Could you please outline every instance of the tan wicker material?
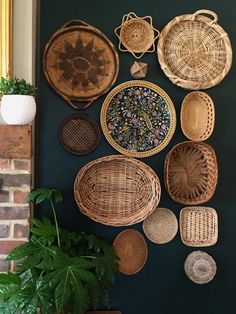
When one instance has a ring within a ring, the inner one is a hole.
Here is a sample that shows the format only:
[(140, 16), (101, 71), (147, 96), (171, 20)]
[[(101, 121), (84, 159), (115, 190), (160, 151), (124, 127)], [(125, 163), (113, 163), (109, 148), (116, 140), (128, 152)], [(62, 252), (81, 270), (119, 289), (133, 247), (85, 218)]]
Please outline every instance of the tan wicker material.
[[(175, 108), (172, 101), (166, 92), (158, 86), (150, 82), (141, 80), (131, 80), (117, 86), (108, 94), (103, 103), (100, 118), (102, 130), (108, 142), (119, 152), (128, 156), (138, 158), (148, 157), (157, 153), (164, 149), (169, 143), (175, 131), (176, 125), (176, 117)], [(139, 142), (143, 142), (141, 146), (137, 146)], [(147, 138), (151, 138), (150, 145)], [(126, 143), (123, 142), (127, 135)], [(148, 106), (149, 101), (153, 102)], [(130, 115), (128, 118), (128, 112)]]
[(176, 217), (174, 213), (168, 209), (166, 208), (158, 208), (143, 221), (143, 228), (144, 232), (148, 238), (150, 240), (155, 243), (159, 244), (163, 244), (171, 241), (175, 236), (178, 230), (178, 222)]
[(180, 118), (182, 131), (187, 138), (194, 141), (204, 141), (210, 137), (212, 133), (214, 128), (215, 118), (215, 113), (214, 104), (210, 96), (203, 92), (195, 91), (188, 94), (184, 99), (182, 103), (181, 110)]
[(147, 70), (148, 66), (147, 63), (139, 62), (135, 61), (132, 65), (130, 69), (130, 73), (132, 77), (136, 79), (140, 79), (145, 78), (146, 74), (147, 74)]
[(133, 275), (139, 272), (144, 266), (146, 262), (148, 254), (148, 250), (146, 242), (143, 236), (139, 231), (132, 229), (128, 229), (119, 233), (114, 240), (113, 245), (115, 252), (119, 258), (119, 271), (127, 275)]
[(217, 161), (214, 149), (208, 144), (201, 142), (196, 142), (186, 141), (188, 142), (183, 142), (173, 147), (166, 157), (164, 169), (164, 175), (166, 190), (174, 201), (188, 205), (195, 205), (203, 203), (209, 200), (214, 194), (218, 178), (218, 172)]
[[(119, 69), (119, 61), (117, 52), (115, 48), (108, 38), (100, 31), (94, 27), (83, 21), (77, 20), (72, 20), (67, 23), (52, 36), (45, 48), (43, 59), (43, 67), (44, 73), (48, 82), (55, 91), (69, 103), (74, 109), (82, 109), (87, 107), (99, 97), (108, 91), (116, 81)], [(83, 102), (83, 106), (77, 103), (78, 102)]]
[(78, 155), (82, 155), (87, 154), (91, 152), (95, 149), (99, 142), (101, 135), (100, 129), (97, 124), (93, 117), (88, 114), (82, 113), (78, 114), (74, 114), (67, 117), (63, 120), (60, 126), (59, 131), (59, 137), (64, 148), (71, 153)]
[(125, 226), (137, 223), (145, 219), (157, 206), (159, 202), (161, 193), (161, 187), (158, 177), (155, 173), (149, 166), (138, 160), (120, 155), (112, 155), (97, 159), (89, 163), (80, 170), (75, 180), (74, 187), (74, 193), (75, 199), (82, 213), (88, 216), (92, 219), (105, 225), (120, 226)]
[[(121, 25), (115, 29), (115, 33), (119, 39), (119, 50), (123, 52), (130, 52), (136, 59), (140, 59), (146, 52), (155, 52), (155, 41), (159, 36), (159, 31), (152, 26), (152, 20), (151, 16), (138, 17), (135, 13), (131, 12), (123, 16)], [(155, 32), (157, 33), (155, 37)]]
[(232, 47), (228, 35), (221, 26), (217, 24), (218, 17), (214, 12), (205, 9), (197, 11), (193, 14), (188, 14), (176, 17), (165, 26), (159, 37), (157, 50), (159, 62), (163, 71), (172, 82), (183, 88), (196, 90), (209, 88), (219, 84), (230, 70), (232, 62)]
[(180, 231), (181, 239), (184, 244), (188, 246), (199, 247), (204, 247), (213, 245), (217, 242), (218, 234), (218, 222), (217, 213), (214, 208), (208, 207), (199, 207), (186, 207), (181, 210), (179, 223), (180, 225)]
[(210, 255), (205, 252), (199, 251), (193, 251), (195, 252), (190, 253), (186, 259), (184, 265), (185, 272), (188, 278), (194, 282), (198, 284), (205, 284), (210, 282), (215, 276), (217, 269), (217, 268), (216, 264), (214, 260)]

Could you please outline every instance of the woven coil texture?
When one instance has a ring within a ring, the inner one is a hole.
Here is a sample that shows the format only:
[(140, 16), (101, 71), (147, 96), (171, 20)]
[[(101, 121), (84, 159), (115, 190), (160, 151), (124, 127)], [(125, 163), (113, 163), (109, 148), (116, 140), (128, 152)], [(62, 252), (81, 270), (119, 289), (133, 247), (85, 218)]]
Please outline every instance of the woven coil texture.
[(230, 70), (232, 62), (232, 47), (228, 35), (221, 26), (217, 24), (218, 17), (214, 12), (204, 9), (198, 11), (193, 14), (188, 14), (176, 17), (165, 26), (160, 35), (157, 49), (159, 61), (162, 69), (168, 78), (175, 84), (184, 88), (197, 90), (209, 88), (219, 84)]
[(63, 120), (60, 126), (59, 131), (59, 136), (62, 144), (65, 149), (70, 152), (74, 154), (79, 155), (87, 154), (94, 150), (98, 144), (101, 136), (100, 128), (98, 126), (95, 120), (90, 115), (83, 113), (79, 114), (75, 114), (70, 116)]
[(214, 149), (208, 144), (201, 142), (196, 142), (186, 141), (188, 142), (183, 142), (173, 147), (166, 157), (164, 169), (164, 176), (166, 189), (173, 200), (179, 203), (189, 205), (194, 205), (201, 204), (209, 200), (214, 194), (218, 179), (218, 171), (216, 155)]
[(143, 228), (144, 232), (148, 238), (150, 240), (155, 243), (159, 244), (163, 244), (168, 242), (172, 240), (175, 236), (178, 230), (178, 222), (176, 217), (174, 213), (170, 210), (166, 208), (158, 208), (143, 221)]
[(214, 260), (210, 255), (205, 252), (199, 251), (195, 251), (191, 253), (190, 253), (186, 259), (184, 265), (185, 272), (189, 279), (198, 284), (205, 284), (210, 282), (215, 276), (217, 269), (217, 268), (216, 264)]
[(199, 247), (204, 247), (213, 245), (217, 242), (218, 234), (218, 222), (217, 213), (214, 208), (208, 207), (186, 207), (181, 210), (179, 223), (180, 225), (180, 231), (181, 239), (184, 244), (188, 246)]
[(161, 188), (159, 178), (151, 168), (141, 161), (129, 157), (118, 155), (112, 155), (97, 159), (89, 163), (80, 170), (75, 180), (74, 187), (74, 197), (81, 212), (98, 222), (108, 225), (117, 226), (125, 226), (137, 223), (145, 219), (157, 206), (159, 202), (161, 193)]
[(194, 141), (204, 141), (210, 137), (214, 129), (215, 117), (215, 113), (214, 104), (210, 96), (203, 92), (195, 91), (188, 94), (184, 99), (182, 103), (181, 110), (180, 118), (182, 131), (187, 138)]
[(148, 254), (148, 250), (146, 242), (143, 236), (139, 231), (132, 229), (128, 229), (119, 233), (114, 240), (113, 245), (115, 252), (119, 258), (119, 271), (127, 275), (131, 275), (135, 274), (141, 270), (144, 266), (147, 260)]

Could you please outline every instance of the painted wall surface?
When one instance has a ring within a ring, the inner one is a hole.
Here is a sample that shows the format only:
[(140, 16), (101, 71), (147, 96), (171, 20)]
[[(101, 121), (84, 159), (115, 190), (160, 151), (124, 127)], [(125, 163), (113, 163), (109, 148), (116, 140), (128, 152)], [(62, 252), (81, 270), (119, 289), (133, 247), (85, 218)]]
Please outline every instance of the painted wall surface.
[[(235, 159), (236, 161), (235, 128), (236, 103), (235, 84), (235, 61), (233, 66), (230, 72), (220, 85), (213, 88), (206, 90), (215, 102), (216, 120), (214, 133), (207, 142), (213, 146), (217, 154), (219, 167), (219, 181), (214, 197), (204, 205), (215, 207), (219, 218), (219, 239), (216, 245), (211, 247), (201, 249), (212, 255), (216, 261), (218, 269), (216, 277), (211, 283), (202, 286), (194, 284), (186, 276), (183, 269), (185, 257), (195, 249), (182, 244), (179, 233), (173, 241), (165, 245), (156, 245), (147, 240), (149, 255), (145, 268), (138, 274), (130, 277), (120, 274), (117, 278), (111, 294), (111, 308), (120, 309), (123, 314), (190, 314), (236, 314), (235, 288), (236, 278), (235, 264), (236, 256), (235, 242), (236, 238), (236, 212), (235, 208), (236, 174)], [(91, 232), (110, 241), (124, 228), (115, 228), (96, 223), (81, 214), (73, 198), (73, 185), (76, 174), (86, 163), (99, 157), (117, 153), (107, 142), (103, 137), (97, 149), (92, 153), (86, 156), (80, 157), (72, 155), (64, 150), (58, 138), (58, 130), (61, 122), (66, 116), (76, 112), (70, 106), (51, 89), (45, 79), (42, 67), (42, 57), (45, 46), (51, 37), (63, 24), (72, 19), (81, 19), (93, 25), (105, 33), (117, 48), (118, 40), (114, 33), (114, 29), (121, 23), (121, 19), (124, 14), (132, 11), (140, 16), (151, 15), (155, 27), (161, 30), (168, 22), (176, 16), (188, 13), (192, 13), (199, 9), (205, 8), (215, 11), (219, 17), (219, 23), (228, 33), (232, 42), (233, 50), (236, 51), (236, 17), (233, 0), (215, 1), (194, 0), (190, 1), (179, 0), (167, 1), (150, 0), (144, 1), (114, 1), (104, 0), (96, 1), (88, 0), (84, 1), (70, 0), (41, 0), (40, 25), (40, 37), (38, 41), (39, 55), (38, 77), (39, 95), (38, 105), (39, 113), (37, 124), (37, 186), (54, 186), (64, 194), (64, 202), (60, 207), (59, 214), (60, 224), (67, 228)], [(142, 61), (148, 63), (148, 74), (146, 79), (162, 87), (170, 96), (174, 102), (178, 118), (176, 133), (168, 146), (158, 154), (142, 161), (151, 166), (160, 177), (162, 188), (161, 206), (172, 209), (178, 217), (182, 205), (173, 202), (165, 191), (163, 179), (163, 166), (166, 154), (176, 144), (186, 139), (182, 133), (180, 127), (179, 117), (181, 102), (188, 91), (173, 85), (161, 70), (155, 53), (144, 55)], [(134, 59), (129, 53), (119, 53), (120, 63), (120, 71), (116, 84), (132, 79), (128, 71)], [(98, 100), (86, 111), (95, 117), (98, 122), (101, 106), (105, 96)], [(35, 214), (39, 216), (50, 215), (46, 208), (42, 208)], [(131, 227), (142, 231), (142, 224), (138, 224)]]

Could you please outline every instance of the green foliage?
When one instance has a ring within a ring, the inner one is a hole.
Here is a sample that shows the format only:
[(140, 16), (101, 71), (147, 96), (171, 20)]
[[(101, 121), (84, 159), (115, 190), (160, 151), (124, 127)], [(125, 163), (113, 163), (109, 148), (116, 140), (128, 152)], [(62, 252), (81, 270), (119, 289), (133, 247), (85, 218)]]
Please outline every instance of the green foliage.
[(37, 88), (32, 85), (29, 83), (28, 83), (23, 79), (19, 79), (14, 76), (15, 77), (6, 77), (8, 78), (1, 77), (0, 84), (0, 94), (3, 95), (24, 95), (35, 96), (36, 94)]
[[(88, 235), (83, 232), (70, 232), (64, 229), (59, 228), (52, 224), (49, 219), (45, 218), (43, 220), (33, 219), (33, 224), (31, 228), (31, 235), (28, 242), (12, 250), (7, 258), (10, 261), (17, 261), (17, 269), (16, 273), (0, 274), (0, 314), (15, 314), (18, 310), (22, 314), (35, 314), (39, 307), (42, 314), (63, 313), (70, 313), (75, 314), (82, 313), (89, 307), (97, 308), (99, 301), (108, 306), (108, 292), (114, 280), (115, 275), (118, 271), (118, 260), (111, 245), (105, 241), (99, 239), (93, 235)], [(53, 200), (56, 202), (62, 202), (62, 195), (54, 189), (38, 189), (30, 193), (29, 200), (38, 204), (44, 201), (49, 201), (53, 211), (55, 211)]]

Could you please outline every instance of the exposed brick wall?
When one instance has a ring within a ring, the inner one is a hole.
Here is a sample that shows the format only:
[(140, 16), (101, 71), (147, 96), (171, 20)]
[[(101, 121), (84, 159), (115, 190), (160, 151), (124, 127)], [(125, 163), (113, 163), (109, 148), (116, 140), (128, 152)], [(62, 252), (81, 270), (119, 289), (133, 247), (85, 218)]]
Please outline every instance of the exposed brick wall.
[[(31, 130), (30, 126), (23, 126), (19, 127), (3, 125), (0, 128), (1, 137), (0, 138), (0, 272), (5, 272), (9, 270), (14, 270), (14, 266), (7, 261), (5, 259), (9, 251), (18, 245), (24, 243), (28, 240), (29, 232), (29, 228), (30, 208), (27, 202), (27, 196), (31, 188), (32, 163), (31, 160)], [(12, 147), (11, 138), (13, 138), (14, 145)], [(16, 146), (21, 148), (18, 153)]]

